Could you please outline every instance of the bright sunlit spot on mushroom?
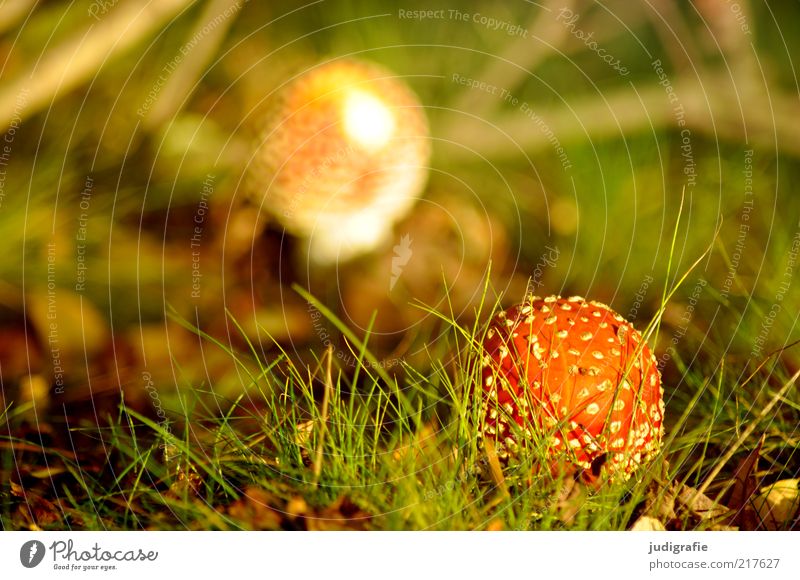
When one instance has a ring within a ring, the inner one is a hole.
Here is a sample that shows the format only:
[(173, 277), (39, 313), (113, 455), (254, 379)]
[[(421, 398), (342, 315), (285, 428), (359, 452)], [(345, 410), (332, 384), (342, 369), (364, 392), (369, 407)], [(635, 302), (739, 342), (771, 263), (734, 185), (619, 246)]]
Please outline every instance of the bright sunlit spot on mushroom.
[(395, 127), (395, 121), (391, 111), (380, 99), (366, 92), (356, 90), (350, 92), (346, 97), (344, 105), (344, 125), (346, 134), (362, 146), (372, 148), (379, 148), (385, 145), (392, 137)]

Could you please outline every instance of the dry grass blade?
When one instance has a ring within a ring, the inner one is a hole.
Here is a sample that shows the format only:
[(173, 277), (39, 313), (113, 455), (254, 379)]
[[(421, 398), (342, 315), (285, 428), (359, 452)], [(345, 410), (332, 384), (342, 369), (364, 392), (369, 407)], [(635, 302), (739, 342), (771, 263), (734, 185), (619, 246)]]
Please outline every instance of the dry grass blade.
[[(501, 86), (511, 92), (527, 75), (531, 75), (536, 66), (560, 47), (567, 35), (567, 27), (553, 25), (556, 10), (561, 9), (571, 11), (575, 4), (575, 0), (558, 1), (551, 0), (524, 28), (531, 34), (520, 35), (509, 42), (498, 56), (491, 58), (484, 69), (480, 71), (478, 78), (492, 86)], [(498, 104), (498, 99), (493, 95), (489, 98), (488, 93), (480, 91), (465, 91), (460, 98), (452, 107), (457, 110), (466, 110), (477, 116), (486, 115), (490, 107)], [(532, 42), (531, 38), (541, 38), (542, 42)]]
[(316, 488), (318, 484), (322, 468), (323, 454), (330, 400), (333, 391), (332, 374), (332, 364), (333, 352), (332, 347), (329, 346), (326, 353), (327, 358), (326, 369), (325, 388), (320, 419), (320, 434), (313, 465), (313, 484)]
[(490, 474), (497, 487), (498, 491), (502, 497), (510, 497), (500, 463), (496, 451), (494, 444), (491, 440), (487, 438), (484, 441), (485, 450)]
[(10, 29), (17, 24), (17, 22), (25, 17), (34, 8), (35, 0), (8, 0), (2, 4), (2, 9), (0, 12), (0, 33)]
[(736, 441), (723, 455), (701, 486), (697, 489), (697, 494), (704, 494), (713, 481), (719, 474), (728, 462), (742, 446), (752, 435), (761, 420), (768, 415), (777, 404), (789, 391), (795, 384), (800, 374), (799, 369), (786, 383), (781, 389), (749, 424)]
[(753, 496), (758, 491), (758, 483), (755, 475), (757, 471), (758, 461), (765, 438), (763, 435), (757, 446), (740, 462), (734, 474), (730, 498), (727, 504), (729, 508), (736, 512), (733, 523), (742, 529), (753, 530), (758, 527), (758, 519), (751, 503)]
[[(138, 0), (131, 0), (112, 11), (104, 18), (103, 26), (90, 25), (59, 46), (48, 51), (45, 56), (15, 81), (7, 84), (0, 94), (0, 126), (4, 131), (14, 118), (24, 119), (34, 113), (57, 97), (91, 78), (108, 60), (130, 48), (148, 35), (162, 28), (164, 23), (191, 4), (191, 0), (162, 0), (149, 2), (144, 5)], [(19, 105), (20, 99), (24, 99), (24, 106)]]
[(160, 94), (158, 100), (144, 121), (149, 128), (157, 128), (179, 112), (205, 72), (204, 67), (216, 54), (230, 27), (236, 19), (241, 4), (240, 0), (215, 0), (210, 2), (188, 35), (184, 46), (193, 48), (179, 63), (179, 67), (172, 75)]

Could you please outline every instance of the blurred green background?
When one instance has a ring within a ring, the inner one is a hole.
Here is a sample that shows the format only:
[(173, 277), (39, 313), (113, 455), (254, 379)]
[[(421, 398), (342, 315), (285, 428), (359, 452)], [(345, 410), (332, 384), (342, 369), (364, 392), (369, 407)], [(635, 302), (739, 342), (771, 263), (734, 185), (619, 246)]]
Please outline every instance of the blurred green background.
[[(493, 258), (496, 289), (516, 300), (521, 285), (551, 248), (558, 248), (558, 260), (539, 269), (542, 292), (587, 294), (644, 320), (653, 314), (666, 274), (669, 248), (682, 192), (686, 194), (672, 274), (683, 272), (711, 245), (712, 252), (693, 273), (674, 303), (676, 320), (697, 279), (706, 280), (685, 344), (709, 339), (730, 355), (748, 356), (782, 281), (789, 283), (783, 305), (795, 305), (799, 290), (786, 260), (798, 227), (798, 90), (791, 55), (796, 53), (798, 36), (781, 25), (797, 18), (795, 3), (719, 2), (635, 4), (624, 2), (480, 3), (469, 6), (416, 2), (384, 7), (365, 2), (271, 3), (258, 2), (72, 3), (20, 1), (2, 17), (2, 99), (7, 146), (0, 225), (5, 251), (0, 266), (2, 321), (11, 327), (27, 311), (34, 343), (46, 337), (47, 243), (54, 242), (58, 316), (71, 349), (105, 353), (112, 338), (144, 325), (159, 325), (170, 305), (185, 317), (218, 324), (226, 306), (244, 319), (256, 317), (283, 338), (301, 346), (315, 339), (289, 285), (295, 281), (327, 297), (318, 275), (291, 261), (291, 243), (245, 203), (240, 178), (251, 159), (261, 113), (275, 88), (317, 60), (351, 55), (385, 64), (409, 82), (427, 108), (435, 153), (429, 186), (415, 213), (431, 220), (420, 227), (448, 229), (460, 238), (447, 246), (431, 232), (415, 234), (417, 248), (459, 266), (445, 275), (466, 316), (475, 283)], [(191, 266), (186, 252), (206, 180), (213, 182), (212, 206), (204, 232), (202, 299), (191, 299)], [(418, 272), (428, 280), (391, 297), (392, 307), (403, 310), (412, 299), (436, 305), (444, 294), (440, 269), (433, 265)], [(768, 347), (780, 347), (796, 337), (797, 308), (781, 308), (767, 336)], [(342, 288), (361, 293), (349, 281), (388, 262), (380, 252), (336, 272)], [(386, 299), (377, 295), (352, 316), (362, 323)], [(387, 315), (384, 326), (398, 337), (405, 327)], [(77, 292), (79, 251), (87, 269)], [(74, 324), (77, 303), (84, 309), (84, 324)], [(132, 333), (130, 349), (142, 351), (141, 338)], [(414, 216), (396, 234), (415, 231)], [(37, 368), (48, 377), (46, 356)], [(89, 196), (80, 204), (89, 179)]]

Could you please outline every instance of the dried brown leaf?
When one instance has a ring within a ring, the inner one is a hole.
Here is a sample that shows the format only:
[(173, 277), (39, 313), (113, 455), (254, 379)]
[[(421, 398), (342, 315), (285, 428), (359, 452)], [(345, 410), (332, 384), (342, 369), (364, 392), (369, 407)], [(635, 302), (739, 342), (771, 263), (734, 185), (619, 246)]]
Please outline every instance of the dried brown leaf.
[(20, 526), (31, 530), (36, 531), (60, 521), (62, 517), (61, 509), (54, 503), (35, 492), (24, 489), (19, 485), (11, 481), (11, 492), (13, 496), (24, 499), (23, 502), (18, 505), (17, 510), (17, 515)]
[(794, 518), (800, 514), (800, 489), (799, 491), (800, 480), (796, 479), (780, 480), (769, 486), (762, 487), (759, 494), (753, 501), (753, 506), (764, 526), (770, 530), (786, 530), (792, 523)]
[[(644, 505), (641, 515), (655, 518), (662, 522), (670, 522), (677, 519), (676, 510), (676, 501), (677, 489), (676, 485), (662, 481), (657, 478), (649, 483), (645, 496)], [(662, 472), (666, 473), (668, 465), (664, 460), (662, 468)]]
[(631, 528), (631, 531), (665, 531), (666, 529), (663, 523), (659, 520), (651, 516), (643, 515), (636, 520)]
[(687, 486), (682, 486), (676, 497), (676, 506), (678, 515), (687, 515), (700, 522), (711, 524), (717, 522), (721, 523), (728, 518), (731, 514), (730, 510), (711, 499), (706, 495), (691, 487)]
[(733, 484), (727, 504), (735, 513), (732, 523), (744, 530), (756, 530), (759, 524), (759, 519), (752, 505), (751, 501), (758, 488), (758, 484), (755, 474), (757, 470), (759, 456), (764, 440), (763, 436), (758, 444), (738, 465), (733, 476)]

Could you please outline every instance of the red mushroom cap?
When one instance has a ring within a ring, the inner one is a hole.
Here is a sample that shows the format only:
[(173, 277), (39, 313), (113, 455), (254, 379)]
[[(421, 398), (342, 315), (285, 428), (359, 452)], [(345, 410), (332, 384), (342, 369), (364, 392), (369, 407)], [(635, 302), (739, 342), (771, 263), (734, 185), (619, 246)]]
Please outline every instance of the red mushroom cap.
[(567, 465), (583, 469), (583, 478), (595, 482), (603, 465), (610, 476), (627, 480), (636, 468), (659, 450), (663, 433), (662, 423), (664, 408), (660, 377), (655, 358), (637, 330), (621, 316), (604, 304), (577, 297), (570, 298), (529, 296), (524, 303), (500, 312), (490, 324), (484, 340), (481, 377), (484, 420), (480, 436), (493, 438), (500, 458), (518, 455), (522, 441), (538, 439), (544, 442), (555, 467)]

